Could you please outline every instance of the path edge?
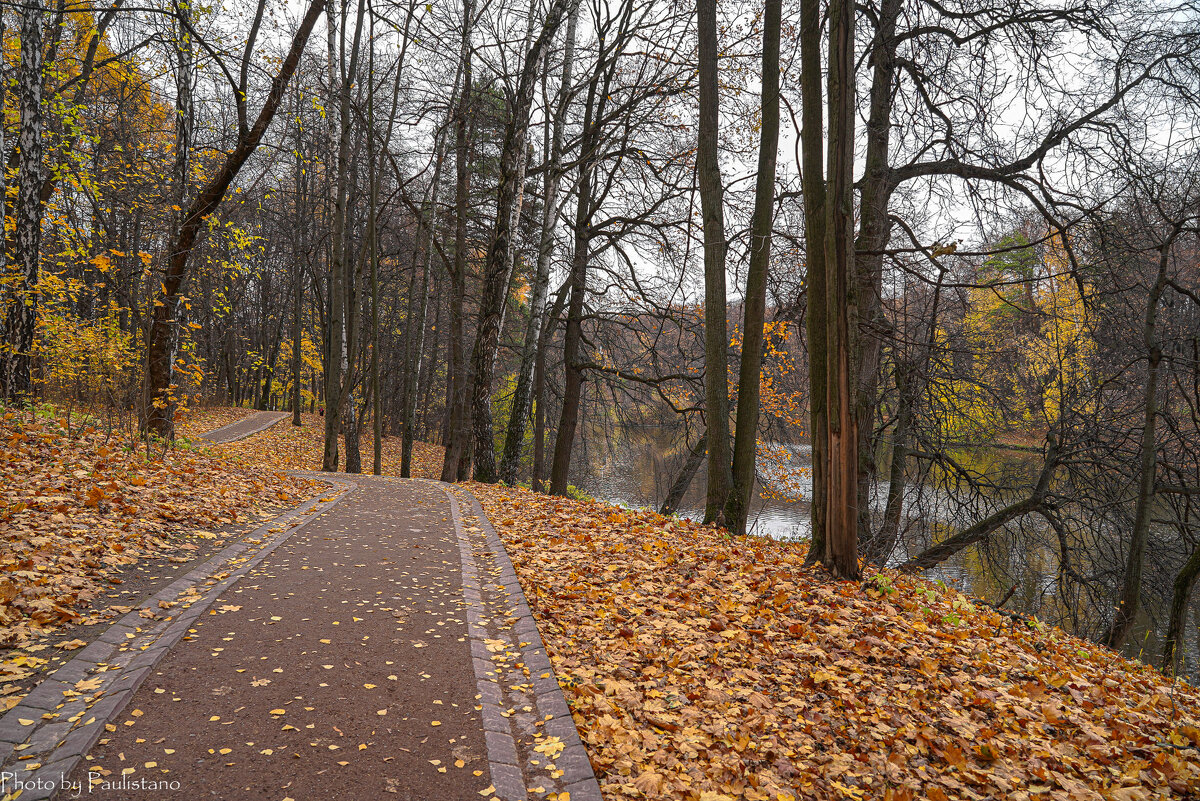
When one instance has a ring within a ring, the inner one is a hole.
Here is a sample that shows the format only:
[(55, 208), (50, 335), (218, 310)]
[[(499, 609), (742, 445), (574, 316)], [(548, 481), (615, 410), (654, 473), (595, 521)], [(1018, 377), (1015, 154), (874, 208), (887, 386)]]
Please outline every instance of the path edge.
[[(489, 550), (494, 554), (500, 574), (497, 580), (514, 604), (514, 631), (523, 662), (530, 672), (534, 687), (535, 704), (540, 713), (552, 715), (544, 727), (545, 734), (559, 737), (564, 749), (554, 762), (570, 766), (571, 780), (563, 786), (572, 801), (604, 801), (599, 784), (543, 642), (512, 562), (503, 543), (474, 493), (460, 485), (452, 485), (470, 499), (471, 512), (477, 517)], [(451, 501), (452, 514), (459, 543), (463, 575), (463, 595), (470, 604), (467, 608), (468, 630), (486, 734), (507, 738), (507, 742), (497, 749), (488, 744), (489, 764), (497, 797), (528, 798), (522, 767), (493, 759), (496, 753), (514, 753), (517, 744), (507, 717), (503, 717), (497, 689), (489, 689), (496, 681), (491, 664), (486, 658), (485, 631), (480, 618), (482, 599), (481, 579), (463, 525), (459, 500), (445, 482), (430, 482), (437, 484)], [(504, 722), (501, 726), (489, 726), (489, 721)]]

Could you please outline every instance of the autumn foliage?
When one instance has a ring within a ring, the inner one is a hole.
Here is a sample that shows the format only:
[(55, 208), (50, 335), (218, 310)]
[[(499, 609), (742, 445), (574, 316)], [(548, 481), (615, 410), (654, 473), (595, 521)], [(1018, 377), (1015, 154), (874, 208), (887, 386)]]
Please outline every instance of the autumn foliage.
[(1188, 796), (1200, 792), (1200, 693), (1182, 682), (1171, 682), (1148, 667), (1032, 620), (1014, 619), (933, 582), (889, 572), (875, 573), (862, 583), (833, 583), (803, 565), (804, 546), (755, 538), (732, 540), (717, 530), (647, 512), (479, 484), (471, 485), (509, 550), (608, 800), (650, 798), (710, 801), (797, 799), (1144, 799)]

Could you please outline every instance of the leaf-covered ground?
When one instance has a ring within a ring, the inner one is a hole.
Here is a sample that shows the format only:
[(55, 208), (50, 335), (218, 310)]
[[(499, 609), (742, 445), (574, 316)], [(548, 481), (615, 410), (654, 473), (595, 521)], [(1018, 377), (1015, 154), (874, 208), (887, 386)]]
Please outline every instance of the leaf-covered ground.
[(472, 484), (512, 556), (608, 800), (639, 798), (709, 801), (796, 799), (1135, 799), (1200, 797), (1200, 693), (1182, 682), (1171, 683), (1152, 669), (1038, 623), (1017, 623), (955, 591), (897, 573), (874, 574), (862, 584), (828, 582), (803, 565), (804, 546), (753, 538), (733, 541), (717, 530), (647, 512), (543, 496), (523, 490)]
[[(514, 560), (608, 801), (631, 798), (731, 801), (735, 799), (1103, 799), (1200, 798), (1200, 693), (1183, 683), (1171, 683), (1150, 668), (1038, 623), (1015, 622), (980, 603), (921, 579), (892, 573), (873, 574), (862, 584), (832, 583), (803, 566), (804, 546), (759, 539), (732, 540), (717, 530), (647, 512), (544, 496), (521, 490), (473, 484)], [(306, 415), (300, 430), (284, 423), (245, 441), (207, 449), (245, 467), (315, 469), (320, 462), (322, 418)], [(440, 470), (441, 448), (417, 444), (413, 474), (434, 478)], [(205, 410), (196, 430), (207, 430), (239, 418), (242, 410)], [(399, 442), (384, 442), (383, 473), (399, 473)], [(370, 440), (364, 436), (364, 465), (370, 469)]]
[[(241, 521), (269, 506), (292, 505), (312, 493), (312, 482), (291, 478), (273, 470), (246, 470), (184, 447), (167, 453), (166, 458), (152, 458), (124, 446), (124, 440), (75, 421), (70, 435), (57, 420), (8, 411), (0, 417), (0, 647), (29, 640), (76, 620), (96, 597), (110, 587), (114, 573), (147, 555), (188, 546), (188, 540), (212, 538), (211, 529)], [(12, 665), (0, 664), (0, 682), (12, 679)]]
[[(324, 418), (319, 415), (304, 413), (300, 428), (293, 426), (289, 418), (263, 432), (235, 442), (211, 446), (211, 451), (236, 464), (263, 466), (278, 470), (321, 470), (324, 439)], [(443, 447), (415, 441), (412, 458), (412, 476), (420, 478), (440, 478)], [(194, 414), (193, 430), (207, 431), (239, 419), (250, 410), (214, 408), (200, 410)], [(382, 475), (400, 476), (401, 442), (399, 437), (384, 437), (382, 450)], [(363, 472), (368, 474), (372, 471), (373, 443), (371, 429), (365, 428), (361, 435), (361, 455)], [(344, 469), (345, 450), (342, 446), (340, 467)]]

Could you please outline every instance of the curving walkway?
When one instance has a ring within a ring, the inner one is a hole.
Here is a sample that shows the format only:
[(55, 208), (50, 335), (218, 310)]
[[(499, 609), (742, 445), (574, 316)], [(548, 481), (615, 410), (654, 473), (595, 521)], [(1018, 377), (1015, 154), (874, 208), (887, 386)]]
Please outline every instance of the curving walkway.
[(290, 417), (291, 412), (278, 412), (256, 411), (237, 421), (204, 434), (201, 438), (214, 443), (225, 443), (243, 439), (263, 431)]
[(0, 719), (1, 798), (24, 782), (20, 799), (88, 797), (120, 799), (412, 799), (416, 801), (547, 798), (600, 801), (600, 792), (509, 559), (473, 496), (438, 482), (349, 475), (305, 474), (332, 483), (335, 490), (262, 527), (257, 551), (242, 542), (164, 592), (161, 622), (132, 613), (45, 682), (21, 705)]

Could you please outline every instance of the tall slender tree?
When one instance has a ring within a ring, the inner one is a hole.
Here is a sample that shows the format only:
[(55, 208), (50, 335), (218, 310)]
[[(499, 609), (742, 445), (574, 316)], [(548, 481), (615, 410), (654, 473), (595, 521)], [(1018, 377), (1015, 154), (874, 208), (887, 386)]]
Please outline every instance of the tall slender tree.
[[(572, 227), (573, 239), (563, 354), (565, 377), (562, 402), (552, 458), (549, 489), (552, 494), (563, 496), (567, 494), (572, 453), (579, 416), (584, 377), (581, 355), (582, 331), (592, 233), (590, 222), (594, 211), (593, 186), (597, 141), (599, 128), (596, 118), (600, 116), (598, 108), (603, 102), (600, 89), (602, 66), (598, 63), (588, 82), (580, 142), (580, 155), (576, 185), (576, 207)], [(538, 471), (535, 465), (535, 480), (539, 480)]]
[(705, 408), (707, 432), (707, 492), (704, 521), (725, 524), (724, 513), (732, 482), (729, 428), (726, 269), (727, 242), (724, 224), (723, 188), (719, 162), (719, 48), (716, 14), (716, 0), (697, 0), (699, 115), (696, 168), (702, 211), (702, 228), (704, 241), (705, 367)]
[(547, 161), (543, 175), (542, 221), (537, 261), (529, 305), (529, 315), (524, 334), (521, 356), (499, 474), (500, 480), (510, 485), (515, 484), (532, 396), (536, 359), (544, 323), (558, 209), (558, 192), (562, 177), (563, 146), (574, 65), (574, 51), (580, 3), (573, 3), (568, 19), (559, 87), (553, 113), (548, 116), (545, 148)]
[(468, 407), (464, 325), (467, 263), (467, 218), (470, 201), (470, 117), (473, 99), (473, 72), (472, 31), (474, 8), (474, 0), (464, 0), (459, 59), (463, 78), (455, 120), (455, 152), (456, 172), (455, 195), (455, 246), (453, 263), (450, 270), (449, 327), (449, 361), (447, 379), (447, 425), (444, 439), (445, 451), (441, 476), (442, 481), (453, 482), (457, 480), (467, 447), (468, 433), (467, 421)]
[[(208, 217), (217, 211), (228, 189), (245, 163), (258, 148), (281, 102), (288, 83), (296, 69), (309, 36), (323, 9), (322, 0), (313, 0), (293, 36), (288, 50), (272, 80), (260, 111), (251, 124), (247, 111), (248, 71), (258, 33), (257, 22), (246, 40), (239, 80), (232, 93), (238, 121), (238, 133), (235, 147), (219, 163), (212, 178), (195, 194), (184, 212), (177, 236), (173, 237), (148, 328), (143, 420), (145, 428), (167, 439), (173, 435), (173, 414), (171, 391), (177, 330), (176, 310), (183, 284), (188, 275), (189, 259)], [(260, 0), (257, 20), (261, 21), (265, 0)]]
[(762, 83), (760, 137), (754, 211), (751, 222), (750, 260), (746, 281), (742, 352), (739, 373), (732, 480), (725, 511), (726, 524), (733, 533), (745, 534), (750, 500), (756, 477), (756, 453), (760, 404), (760, 387), (766, 305), (766, 291), (770, 259), (775, 194), (774, 190), (779, 130), (779, 72), (782, 0), (766, 0), (763, 21)]
[[(857, 325), (856, 294), (852, 280), (854, 255), (852, 242), (854, 134), (854, 4), (845, 0), (832, 0), (829, 7), (828, 68), (825, 96), (829, 122), (826, 172), (821, 170), (820, 106), (810, 106), (810, 93), (819, 91), (819, 16), (814, 4), (802, 7), (802, 77), (805, 103), (802, 142), (805, 175), (807, 276), (809, 332), (820, 326), (823, 340), (809, 339), (810, 384), (813, 395), (823, 390), (824, 409), (818, 411), (819, 400), (813, 400), (813, 424), (821, 423), (825, 439), (813, 439), (814, 480), (820, 470), (821, 492), (814, 494), (814, 508), (820, 503), (821, 519), (814, 513), (814, 527), (809, 559), (820, 562), (838, 578), (855, 579), (859, 576), (857, 545), (857, 419), (855, 415), (856, 383), (852, 362)], [(822, 269), (817, 273), (816, 249)], [(819, 93), (811, 101), (818, 103)]]
[(543, 58), (561, 23), (571, 0), (551, 0), (539, 34), (527, 50), (514, 93), (509, 100), (508, 118), (500, 154), (500, 170), (495, 221), (485, 265), (475, 345), (472, 352), (472, 423), (474, 431), (475, 480), (492, 483), (498, 480), (491, 409), (492, 386), (502, 318), (506, 306), (513, 267), (512, 237), (515, 220), (520, 208), (531, 107)]
[(812, 472), (811, 519), (811, 538), (807, 561), (811, 563), (824, 560), (826, 550), (826, 525), (828, 437), (826, 404), (827, 368), (826, 322), (827, 318), (825, 235), (826, 192), (822, 149), (824, 140), (824, 112), (821, 58), (822, 33), (820, 0), (801, 0), (800, 20), (802, 116), (801, 140), (804, 223), (806, 323), (809, 377), (810, 435)]

